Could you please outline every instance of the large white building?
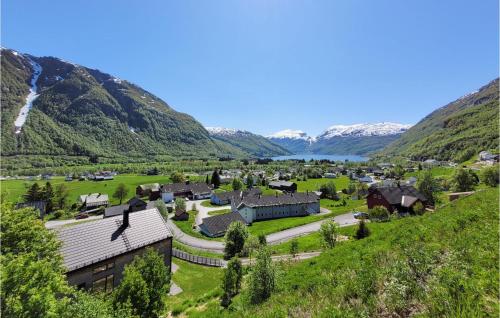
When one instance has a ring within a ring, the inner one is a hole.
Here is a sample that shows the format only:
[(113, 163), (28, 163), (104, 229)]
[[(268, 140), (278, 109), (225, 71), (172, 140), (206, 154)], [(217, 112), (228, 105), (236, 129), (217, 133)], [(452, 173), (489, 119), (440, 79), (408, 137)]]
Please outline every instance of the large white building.
[(247, 196), (231, 202), (232, 212), (238, 212), (243, 218), (249, 224), (255, 221), (297, 216), (304, 216), (319, 213), (320, 211), (320, 201), (318, 196), (312, 192), (305, 193), (292, 193), (281, 195), (275, 195), (265, 196), (261, 195), (253, 196)]

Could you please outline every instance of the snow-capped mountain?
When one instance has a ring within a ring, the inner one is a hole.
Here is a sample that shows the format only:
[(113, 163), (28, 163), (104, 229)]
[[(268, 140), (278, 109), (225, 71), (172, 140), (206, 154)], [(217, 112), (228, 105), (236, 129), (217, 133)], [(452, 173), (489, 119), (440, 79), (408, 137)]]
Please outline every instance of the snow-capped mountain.
[(321, 134), (318, 137), (318, 139), (328, 139), (334, 137), (350, 137), (373, 136), (384, 136), (401, 134), (408, 130), (412, 125), (387, 122), (383, 122), (381, 123), (372, 123), (374, 124), (367, 123), (348, 125), (335, 125), (328, 128)]
[(296, 154), (310, 153), (325, 154), (366, 154), (381, 149), (391, 142), (397, 139), (403, 133), (409, 129), (412, 125), (386, 122), (380, 123), (368, 123), (348, 125), (335, 125), (330, 127), (318, 136), (313, 137), (300, 130), (286, 129), (267, 136), (268, 139)]
[(251, 154), (258, 157), (268, 157), (291, 154), (291, 152), (262, 136), (254, 134), (248, 131), (236, 129), (219, 127), (205, 127), (212, 139), (224, 144), (225, 145), (229, 144), (230, 145), (238, 148), (244, 152)]

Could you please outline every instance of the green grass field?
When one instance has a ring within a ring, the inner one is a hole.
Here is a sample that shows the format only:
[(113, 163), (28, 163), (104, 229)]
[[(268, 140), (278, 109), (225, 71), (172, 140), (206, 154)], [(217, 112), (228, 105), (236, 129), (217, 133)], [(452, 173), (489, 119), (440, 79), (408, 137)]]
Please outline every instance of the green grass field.
[(166, 296), (167, 310), (177, 315), (189, 308), (189, 311), (196, 311), (197, 305), (205, 303), (218, 297), (221, 293), (220, 287), (222, 275), (222, 269), (220, 268), (203, 266), (194, 264), (174, 258), (172, 262), (179, 266), (177, 272), (172, 275), (172, 281), (176, 283), (183, 290), (180, 294), (173, 296)]
[(223, 209), (221, 210), (217, 210), (209, 212), (208, 213), (209, 216), (213, 216), (218, 215), (229, 213), (231, 212), (231, 209)]
[[(116, 204), (120, 201), (112, 197), (113, 194), (119, 184), (122, 183), (126, 185), (128, 191), (127, 199), (132, 198), (135, 194), (135, 190), (138, 185), (152, 183), (169, 183), (169, 177), (165, 176), (128, 175), (117, 175), (113, 180), (101, 181), (79, 181), (77, 180), (69, 182), (64, 181), (64, 177), (55, 177), (49, 181), (54, 188), (59, 184), (65, 184), (69, 192), (69, 203), (76, 202), (79, 196), (83, 194), (94, 193), (99, 193), (108, 194), (112, 205)], [(5, 195), (5, 201), (14, 203), (22, 201), (22, 197), (30, 186), (36, 182), (42, 187), (46, 182), (45, 180), (32, 181), (20, 180), (4, 180), (0, 182), (2, 194)]]
[(297, 191), (299, 192), (314, 191), (318, 191), (321, 185), (330, 182), (334, 183), (338, 191), (343, 190), (341, 189), (347, 188), (350, 182), (349, 178), (346, 176), (339, 176), (341, 177), (329, 179), (331, 178), (310, 179), (303, 181), (291, 180), (297, 184)]

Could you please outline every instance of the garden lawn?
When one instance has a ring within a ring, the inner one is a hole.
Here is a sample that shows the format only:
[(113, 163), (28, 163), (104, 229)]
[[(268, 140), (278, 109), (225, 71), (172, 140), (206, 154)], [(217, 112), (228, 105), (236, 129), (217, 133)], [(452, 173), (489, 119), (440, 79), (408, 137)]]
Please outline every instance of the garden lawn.
[(223, 209), (221, 210), (217, 210), (209, 212), (208, 213), (209, 216), (213, 216), (218, 215), (229, 213), (231, 212), (231, 209)]
[(199, 238), (208, 240), (212, 240), (223, 241), (225, 237), (222, 237), (212, 238), (204, 235), (200, 232), (195, 229), (193, 229), (193, 226), (197, 212), (193, 211), (188, 211), (189, 217), (189, 219), (185, 221), (175, 220), (171, 219), (180, 230), (188, 235)]
[(172, 276), (172, 281), (176, 283), (183, 291), (178, 295), (166, 297), (167, 310), (175, 314), (181, 313), (188, 308), (195, 311), (198, 304), (202, 304), (212, 299), (219, 297), (221, 293), (220, 285), (223, 271), (222, 268), (197, 265), (175, 258), (171, 261), (180, 267)]
[(310, 179), (303, 181), (291, 180), (297, 184), (297, 191), (299, 192), (314, 191), (318, 191), (321, 185), (325, 184), (329, 182), (333, 182), (335, 184), (337, 191), (341, 191), (342, 189), (347, 188), (350, 182), (349, 178), (346, 176), (341, 176), (337, 178), (326, 178)]

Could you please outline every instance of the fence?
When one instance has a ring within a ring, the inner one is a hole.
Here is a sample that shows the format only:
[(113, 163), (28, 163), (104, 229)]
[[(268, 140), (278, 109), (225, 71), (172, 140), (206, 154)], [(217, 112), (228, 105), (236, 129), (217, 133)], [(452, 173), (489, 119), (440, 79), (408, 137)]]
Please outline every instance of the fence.
[(227, 264), (226, 263), (225, 261), (221, 259), (209, 258), (201, 256), (193, 255), (173, 248), (172, 251), (172, 255), (177, 258), (193, 263), (202, 265), (207, 266), (219, 267), (223, 267)]

